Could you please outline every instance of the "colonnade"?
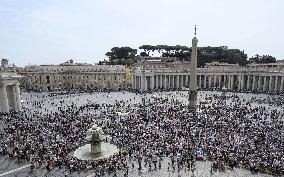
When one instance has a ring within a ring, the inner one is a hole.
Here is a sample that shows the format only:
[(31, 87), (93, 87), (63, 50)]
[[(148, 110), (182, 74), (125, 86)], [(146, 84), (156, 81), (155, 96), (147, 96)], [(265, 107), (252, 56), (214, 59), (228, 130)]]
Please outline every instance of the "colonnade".
[[(259, 73), (255, 74), (241, 73), (198, 73), (197, 78), (197, 85), (198, 89), (209, 89), (213, 88), (218, 90), (224, 88), (228, 90), (235, 91), (241, 90), (260, 91), (267, 91), (284, 92), (284, 74), (270, 74)], [(132, 84), (133, 89), (141, 90), (156, 89), (181, 89), (189, 86), (190, 82), (190, 77), (189, 73), (165, 73), (161, 74), (157, 73), (153, 74), (145, 74), (134, 74)]]
[(19, 82), (17, 81), (13, 83), (5, 82), (4, 80), (0, 82), (0, 113), (8, 113), (11, 111), (17, 111), (21, 109), (21, 104), (20, 91)]
[(188, 87), (189, 85), (189, 75), (166, 75), (160, 74), (162, 75), (145, 76), (147, 75), (137, 76), (133, 76), (133, 88), (136, 89), (144, 90), (151, 89), (162, 89), (177, 88)]

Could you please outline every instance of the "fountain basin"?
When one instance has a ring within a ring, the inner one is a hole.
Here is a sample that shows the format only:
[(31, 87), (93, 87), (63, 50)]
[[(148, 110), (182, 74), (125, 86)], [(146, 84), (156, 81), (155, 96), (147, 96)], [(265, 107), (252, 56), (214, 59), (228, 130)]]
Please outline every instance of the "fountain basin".
[(91, 144), (87, 144), (78, 148), (74, 153), (73, 155), (77, 158), (81, 160), (97, 160), (105, 158), (107, 158), (118, 153), (119, 151), (119, 149), (114, 145), (109, 143), (101, 142), (101, 152), (99, 153), (92, 153), (91, 146)]

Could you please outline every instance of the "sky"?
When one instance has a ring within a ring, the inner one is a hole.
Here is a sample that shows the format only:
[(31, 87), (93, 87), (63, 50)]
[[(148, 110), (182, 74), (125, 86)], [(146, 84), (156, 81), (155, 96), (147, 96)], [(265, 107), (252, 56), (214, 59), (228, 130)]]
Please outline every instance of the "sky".
[(105, 53), (113, 47), (129, 46), (135, 49), (144, 44), (155, 45), (180, 45), (191, 46), (191, 40), (194, 36), (194, 25), (197, 25), (198, 46), (226, 46), (243, 50), (251, 57), (256, 54), (274, 56), (279, 60), (284, 58), (283, 46), (284, 42), (284, 0), (279, 0), (0, 0), (0, 58), (6, 58), (18, 66), (49, 64), (58, 64), (73, 59), (78, 62), (94, 64), (101, 60), (106, 59)]

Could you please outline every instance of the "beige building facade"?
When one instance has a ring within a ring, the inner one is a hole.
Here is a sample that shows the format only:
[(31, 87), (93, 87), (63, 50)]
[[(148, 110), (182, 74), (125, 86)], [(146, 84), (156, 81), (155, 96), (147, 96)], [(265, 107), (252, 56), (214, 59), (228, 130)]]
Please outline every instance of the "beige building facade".
[[(21, 82), (22, 87), (28, 90), (39, 91), (52, 91), (62, 89), (123, 89), (130, 87), (137, 90), (166, 89), (185, 89), (190, 87), (190, 63), (187, 61), (180, 61), (170, 58), (149, 58), (139, 60), (131, 69), (125, 66), (119, 65), (112, 66), (108, 65), (93, 65), (68, 62), (58, 65), (44, 65), (24, 68), (19, 71), (20, 75), (25, 76)], [(197, 68), (197, 88), (202, 90), (211, 89), (220, 90), (225, 89), (231, 91), (239, 91), (244, 90), (266, 92), (284, 92), (284, 63), (260, 64), (251, 64), (245, 67), (242, 67), (236, 64), (231, 64), (214, 62), (206, 64), (204, 68)]]
[(63, 89), (105, 89), (103, 88), (114, 89), (125, 88), (127, 85), (126, 78), (125, 80), (126, 67), (121, 65), (110, 66), (108, 65), (96, 65), (76, 63), (71, 62), (67, 62), (59, 65), (50, 65), (32, 66), (21, 69), (19, 72), (20, 75), (25, 76), (22, 81), (22, 85), (24, 89), (28, 90), (39, 91), (51, 91)]

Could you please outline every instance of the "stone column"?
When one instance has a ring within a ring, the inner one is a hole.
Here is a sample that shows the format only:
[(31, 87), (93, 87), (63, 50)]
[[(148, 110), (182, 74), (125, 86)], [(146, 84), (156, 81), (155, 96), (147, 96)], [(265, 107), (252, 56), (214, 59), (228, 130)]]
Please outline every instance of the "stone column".
[(135, 82), (135, 76), (133, 76), (132, 79), (132, 89), (135, 89), (136, 80)]
[(156, 78), (156, 88), (159, 88), (160, 86), (160, 82), (159, 78), (160, 80), (160, 75), (157, 75)]
[(259, 76), (258, 82), (258, 86), (257, 91), (261, 91), (262, 81), (262, 76)]
[(173, 75), (173, 88), (177, 88), (177, 76)]
[(209, 84), (208, 88), (210, 89), (212, 86), (212, 82), (211, 84), (212, 78), (212, 77), (213, 76), (209, 75)]
[(16, 111), (22, 110), (21, 109), (21, 101), (20, 88), (20, 84), (17, 82), (15, 85), (15, 89), (16, 103), (15, 108), (16, 106)]
[(142, 84), (142, 78), (144, 77), (140, 76), (138, 77), (139, 79), (139, 89), (142, 90), (144, 89), (144, 86)]
[(238, 75), (237, 79), (238, 77), (238, 91), (242, 90), (241, 89), (241, 75)]
[(189, 82), (188, 75), (186, 75), (185, 80), (185, 86), (188, 87), (189, 85), (188, 84)]
[(255, 89), (256, 77), (257, 76), (253, 75), (253, 77), (252, 81), (253, 79), (252, 84), (252, 91)]
[(198, 90), (199, 84), (199, 76), (197, 74), (196, 79), (196, 86)]
[(207, 87), (206, 82), (207, 77), (208, 76), (204, 75), (204, 89), (208, 88)]
[(137, 76), (135, 76), (135, 83), (136, 81), (135, 89), (139, 89), (139, 77)]
[(159, 85), (159, 81), (158, 78), (159, 80), (158, 75), (155, 75), (154, 78), (155, 79), (154, 86), (155, 89), (158, 89)]
[(159, 87), (160, 82), (159, 81), (159, 75), (154, 76), (156, 77), (156, 79), (155, 88), (158, 89)]
[(274, 86), (275, 84), (274, 88), (274, 91), (279, 91), (278, 88), (278, 75), (277, 77), (276, 75), (275, 80)]
[(267, 78), (268, 77), (264, 76), (264, 80), (263, 91), (268, 91), (266, 90), (267, 88)]
[(162, 86), (162, 75), (158, 75), (158, 84), (159, 82), (158, 86), (161, 90)]
[(173, 80), (172, 75), (169, 75), (168, 78), (168, 87), (171, 88), (172, 88), (172, 84)]
[(269, 78), (269, 91), (272, 91), (272, 81), (273, 77), (271, 75)]
[(283, 89), (284, 85), (283, 87), (284, 81), (284, 76), (281, 77), (280, 88), (280, 92), (283, 92), (284, 90)]
[(184, 86), (184, 75), (181, 75), (181, 88), (185, 87)]
[(155, 84), (155, 88), (158, 89), (159, 87), (159, 75), (156, 75), (155, 78), (156, 79), (155, 82), (156, 80)]
[(231, 78), (230, 82), (231, 88), (231, 90), (234, 90), (234, 75), (231, 75), (230, 78)]
[(201, 85), (202, 81), (201, 83), (202, 79), (202, 75), (199, 75), (199, 89), (201, 89)]
[(170, 75), (167, 75), (166, 78), (166, 84), (167, 88), (170, 88)]
[(173, 88), (177, 88), (178, 86), (178, 76), (177, 75), (173, 75)]
[(242, 74), (241, 77), (241, 89), (244, 89), (245, 87), (245, 75)]
[[(132, 83), (133, 81), (132, 89), (136, 89), (136, 80), (135, 76), (132, 75)], [(95, 83), (95, 79), (93, 82)]]
[(230, 86), (231, 84), (231, 90), (234, 90), (234, 75), (231, 75), (233, 76), (229, 76), (231, 77), (231, 81)]
[(213, 87), (215, 88), (216, 87), (217, 77), (215, 74), (213, 77)]
[[(132, 76), (132, 89), (135, 89), (136, 85), (135, 76)], [(93, 80), (93, 84), (95, 82), (94, 78)]]
[(228, 76), (229, 78), (228, 82), (229, 86), (229, 90), (232, 90), (232, 76), (231, 75)]
[(223, 82), (223, 86), (221, 87), (224, 87), (228, 89), (228, 81), (227, 83), (228, 78), (227, 80), (228, 76), (226, 75), (222, 76), (224, 77)]
[(163, 85), (164, 87), (163, 83), (164, 85), (163, 79), (163, 75), (160, 75), (160, 87), (161, 89), (164, 88)]
[(166, 88), (167, 88), (167, 75), (163, 75), (163, 87)]
[(6, 85), (5, 83), (0, 83), (0, 112), (3, 113), (9, 113), (9, 108), (8, 99)]
[(141, 86), (140, 84), (141, 90), (145, 90), (145, 76), (143, 74), (140, 78), (140, 80)]
[(179, 89), (180, 87), (180, 78), (178, 74), (176, 81), (177, 79), (177, 84), (176, 82), (177, 87), (175, 88)]
[(170, 80), (170, 88), (174, 88), (174, 76), (172, 75), (171, 74), (169, 78)]
[(161, 89), (162, 82), (161, 81), (161, 75), (158, 75), (157, 78), (158, 83), (157, 84), (157, 88), (160, 88)]
[(136, 76), (136, 89), (140, 90), (139, 89), (139, 76)]
[(168, 88), (171, 88), (171, 75), (168, 75), (167, 78), (167, 84)]
[(250, 88), (250, 75), (248, 75), (247, 78), (247, 85), (246, 86), (248, 91)]
[(157, 76), (156, 75), (154, 75), (150, 77), (153, 77), (153, 90), (155, 88), (156, 90), (157, 86)]
[(219, 75), (219, 78), (218, 82), (219, 80), (218, 85), (218, 89), (221, 89), (222, 85), (221, 87), (221, 83), (222, 75)]
[(169, 85), (170, 81), (169, 83), (170, 76), (169, 75), (165, 75), (164, 80), (165, 78), (165, 88), (169, 88)]
[(139, 90), (143, 90), (142, 85), (142, 76), (138, 76), (138, 79), (139, 83), (138, 81), (139, 89)]
[(144, 90), (145, 88), (145, 76), (142, 75), (140, 78), (140, 84), (141, 90)]
[(143, 75), (142, 78), (142, 87), (143, 85), (142, 89), (144, 90), (147, 90), (147, 76)]
[(135, 80), (136, 84), (135, 85), (135, 89), (139, 89), (139, 83), (138, 76), (135, 76)]
[(144, 90), (148, 90), (148, 78), (149, 77), (145, 76), (144, 75), (145, 79), (144, 82), (145, 80)]
[(151, 90), (154, 89), (154, 76), (150, 76), (150, 88)]
[(142, 80), (143, 76), (139, 75), (135, 77), (137, 78), (135, 79), (136, 81), (136, 89), (138, 90), (142, 90), (143, 89), (142, 86), (142, 82), (143, 78)]
[(10, 103), (12, 110), (16, 111), (18, 110), (17, 107), (18, 106), (17, 101), (16, 91), (16, 87), (17, 86), (13, 85), (9, 87), (10, 89), (10, 91), (6, 93), (10, 93), (8, 95), (9, 98), (8, 98), (10, 101)]
[(226, 75), (222, 76), (224, 77), (223, 84), (221, 87), (223, 88), (224, 87), (228, 89), (228, 81), (227, 83), (228, 76)]
[(163, 75), (163, 79), (164, 77), (163, 82), (163, 88), (167, 88), (167, 75)]

